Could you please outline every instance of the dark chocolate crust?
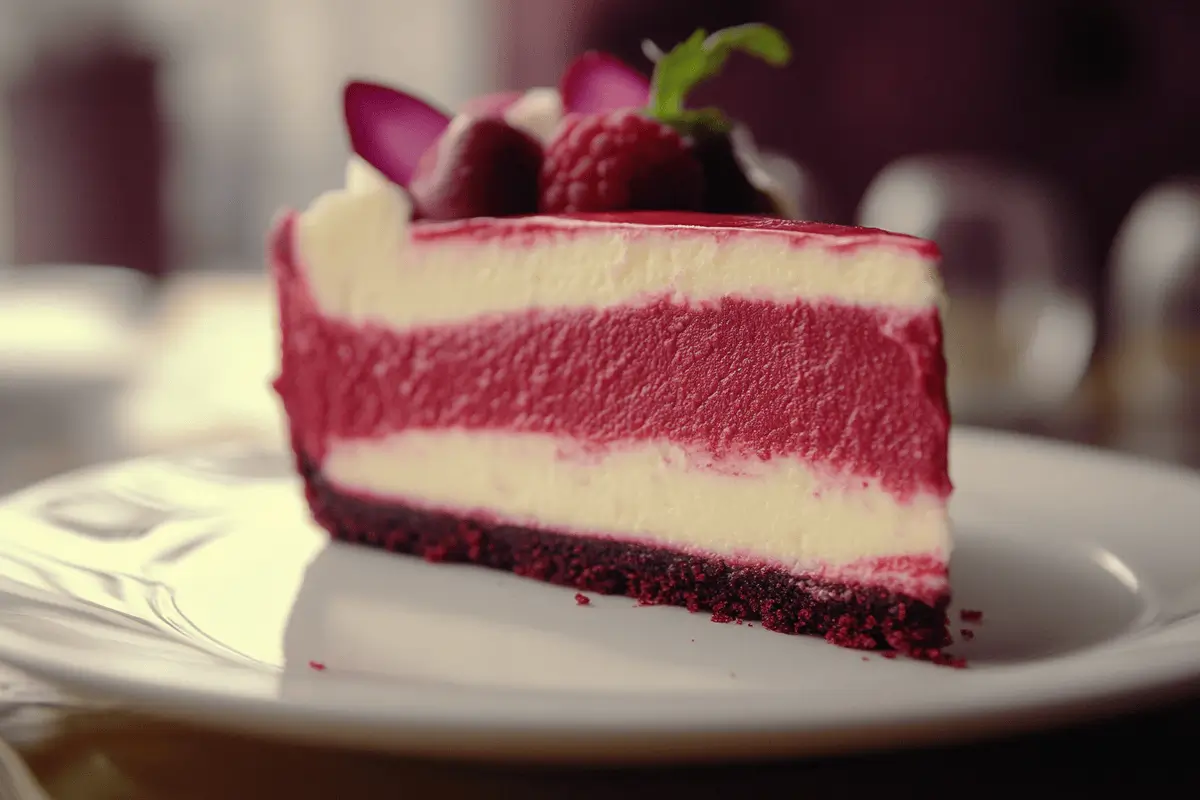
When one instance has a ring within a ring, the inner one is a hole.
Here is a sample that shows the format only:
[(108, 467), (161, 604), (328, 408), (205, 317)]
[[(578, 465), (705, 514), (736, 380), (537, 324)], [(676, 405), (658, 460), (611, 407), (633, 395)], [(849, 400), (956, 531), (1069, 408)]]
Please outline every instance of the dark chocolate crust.
[(857, 586), (798, 575), (769, 566), (737, 563), (718, 557), (701, 556), (652, 546), (508, 525), (364, 499), (342, 492), (330, 484), (312, 462), (301, 456), (297, 461), (313, 516), (335, 539), (418, 556), (433, 562), (472, 563), (583, 591), (628, 596), (644, 604), (668, 604), (711, 613), (715, 621), (760, 620), (765, 628), (785, 633), (819, 636), (839, 646), (868, 650), (895, 651), (920, 659), (955, 665), (959, 662), (941, 650), (949, 643), (947, 611), (949, 594), (931, 603), (878, 587)]

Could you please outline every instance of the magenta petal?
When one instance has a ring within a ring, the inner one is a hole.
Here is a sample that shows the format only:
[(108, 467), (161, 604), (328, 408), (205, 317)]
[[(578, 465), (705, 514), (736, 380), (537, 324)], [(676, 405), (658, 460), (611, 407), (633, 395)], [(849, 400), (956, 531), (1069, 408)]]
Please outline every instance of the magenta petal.
[(641, 107), (648, 104), (650, 92), (650, 81), (642, 74), (613, 56), (598, 52), (590, 52), (582, 55), (569, 64), (562, 77), (560, 85), (564, 111), (568, 113), (597, 113), (632, 107)]
[(516, 91), (507, 91), (483, 95), (469, 100), (460, 108), (460, 113), (472, 116), (486, 117), (503, 115), (506, 110), (522, 98), (524, 92)]
[(422, 156), (448, 126), (451, 120), (445, 113), (412, 96), (388, 87), (362, 82), (349, 82), (344, 89), (344, 114), (353, 151), (395, 183), (407, 187)]

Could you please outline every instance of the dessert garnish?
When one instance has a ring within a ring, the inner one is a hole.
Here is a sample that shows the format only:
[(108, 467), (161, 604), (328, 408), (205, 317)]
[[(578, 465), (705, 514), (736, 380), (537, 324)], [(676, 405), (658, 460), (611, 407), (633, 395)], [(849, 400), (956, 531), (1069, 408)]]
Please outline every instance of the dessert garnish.
[(778, 67), (790, 59), (790, 48), (780, 32), (763, 24), (747, 24), (709, 33), (701, 29), (656, 59), (650, 79), (611, 55), (591, 51), (572, 61), (564, 72), (558, 88), (491, 94), (469, 101), (455, 118), (406, 92), (358, 80), (347, 85), (344, 96), (346, 122), (353, 151), (391, 181), (412, 193), (415, 218), (438, 220), (551, 213), (658, 210), (782, 215), (780, 206), (751, 178), (731, 121), (719, 108), (688, 108), (685, 98), (697, 85), (719, 74), (731, 55), (740, 51)]
[(774, 66), (783, 66), (791, 59), (790, 47), (781, 33), (770, 26), (759, 24), (747, 24), (722, 30), (708, 36), (702, 28), (661, 57), (655, 65), (647, 111), (649, 115), (686, 133), (727, 131), (730, 124), (723, 112), (716, 108), (688, 109), (684, 103), (686, 97), (698, 84), (719, 74), (732, 53), (741, 52), (755, 56)]
[(633, 210), (701, 210), (704, 193), (705, 175), (688, 142), (673, 128), (634, 109), (568, 116), (546, 147), (546, 156), (542, 168), (539, 210), (545, 213), (594, 212)]
[(447, 220), (478, 216), (507, 216), (525, 214), (537, 209), (539, 188), (538, 177), (543, 159), (541, 143), (496, 115), (473, 117), (460, 115), (423, 159), (410, 187), (417, 218)]
[(352, 150), (392, 182), (407, 187), (422, 156), (450, 125), (451, 117), (416, 97), (384, 86), (354, 80), (346, 86), (344, 92), (344, 114)]
[(611, 55), (595, 51), (582, 54), (570, 63), (562, 75), (559, 85), (564, 111), (568, 113), (598, 113), (624, 108), (638, 108), (647, 106), (650, 99), (650, 81), (640, 72)]

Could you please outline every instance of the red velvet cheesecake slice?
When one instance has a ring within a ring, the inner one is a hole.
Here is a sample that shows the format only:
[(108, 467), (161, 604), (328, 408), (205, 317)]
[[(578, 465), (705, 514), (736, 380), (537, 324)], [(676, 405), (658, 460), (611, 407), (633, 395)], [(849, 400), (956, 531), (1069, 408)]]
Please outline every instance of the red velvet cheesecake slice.
[(272, 260), (280, 298), (283, 364), (277, 385), (290, 421), (293, 443), (315, 517), (337, 537), (440, 560), (471, 561), (574, 587), (765, 621), (765, 626), (861, 647), (936, 648), (944, 644), (949, 549), (946, 407), (935, 249), (930, 243), (875, 231), (753, 218), (647, 213), (577, 218), (537, 217), (411, 224), (404, 191), (362, 169), (346, 190), (325, 196), (305, 213), (286, 217), (273, 233)]
[[(565, 117), (553, 91), (479, 104), (483, 110), (452, 122), (427, 105), (373, 86), (347, 91), (347, 112), (356, 152), (344, 188), (324, 195), (302, 213), (287, 213), (271, 234), (270, 258), (279, 296), (283, 359), (276, 386), (289, 419), (292, 443), (314, 517), (337, 538), (440, 561), (472, 562), (570, 588), (612, 594), (710, 612), (718, 619), (761, 619), (770, 630), (817, 635), (842, 645), (946, 660), (949, 554), (946, 397), (936, 248), (931, 243), (886, 232), (704, 210), (707, 206), (761, 208), (772, 187), (739, 168), (719, 126), (704, 131), (686, 112), (595, 111), (603, 96), (574, 68), (566, 98), (585, 98), (591, 117)], [(738, 29), (727, 38), (689, 38), (693, 58), (658, 62), (694, 65), (723, 41), (750, 41), (762, 31)], [(394, 140), (406, 114), (437, 139), (431, 145)], [(622, 99), (637, 93), (637, 73), (620, 71)], [(753, 44), (761, 54), (779, 53), (770, 36)], [(582, 212), (537, 213), (545, 205)], [(596, 211), (618, 201), (629, 209)]]

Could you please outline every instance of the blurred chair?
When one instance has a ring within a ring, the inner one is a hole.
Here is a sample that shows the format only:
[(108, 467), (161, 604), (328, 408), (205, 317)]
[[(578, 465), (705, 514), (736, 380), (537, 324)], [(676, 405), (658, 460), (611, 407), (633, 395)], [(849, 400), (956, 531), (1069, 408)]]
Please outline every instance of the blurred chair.
[(1151, 455), (1200, 465), (1200, 178), (1165, 181), (1147, 191), (1132, 208), (1115, 241), (1110, 264), (1112, 391), (1117, 413), (1115, 435), (1119, 446)]
[(1096, 338), (1095, 284), (1082, 249), (1080, 225), (1068, 203), (1047, 180), (980, 160), (943, 155), (901, 159), (884, 169), (870, 185), (859, 208), (859, 223), (935, 240), (943, 252), (943, 274), (950, 303), (944, 311), (950, 401), (957, 419), (978, 424), (1004, 424), (1055, 415), (1075, 393), (1089, 365)]

